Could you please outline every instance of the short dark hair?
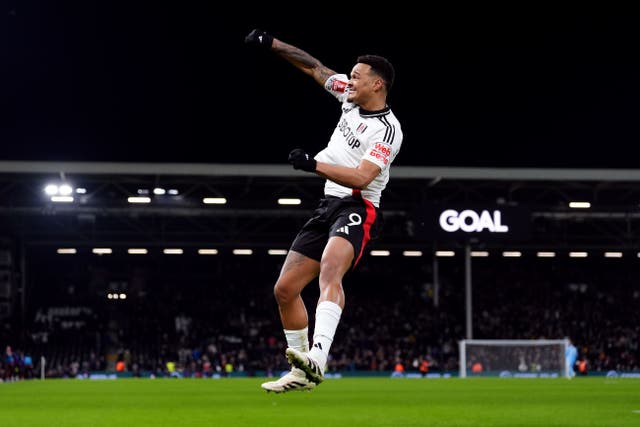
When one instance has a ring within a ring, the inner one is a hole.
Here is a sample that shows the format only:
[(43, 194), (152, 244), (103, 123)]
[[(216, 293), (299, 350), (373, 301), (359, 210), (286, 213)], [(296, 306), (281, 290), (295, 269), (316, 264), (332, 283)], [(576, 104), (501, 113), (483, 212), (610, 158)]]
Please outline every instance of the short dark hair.
[(385, 58), (381, 56), (375, 55), (362, 55), (357, 58), (357, 63), (361, 63), (366, 64), (371, 66), (372, 71), (378, 75), (384, 80), (387, 91), (389, 92), (393, 84), (395, 76), (395, 71), (393, 65)]

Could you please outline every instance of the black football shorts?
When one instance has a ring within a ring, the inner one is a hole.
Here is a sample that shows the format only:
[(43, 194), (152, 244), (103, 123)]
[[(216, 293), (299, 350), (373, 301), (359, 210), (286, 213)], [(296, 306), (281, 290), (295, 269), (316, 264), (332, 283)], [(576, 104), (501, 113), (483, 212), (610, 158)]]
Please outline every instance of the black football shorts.
[(331, 196), (327, 196), (321, 200), (311, 217), (298, 233), (292, 244), (290, 249), (313, 259), (319, 261), (329, 238), (333, 236), (339, 236), (348, 240), (354, 248), (354, 257), (352, 265), (354, 269), (361, 257), (365, 247), (369, 241), (377, 238), (382, 230), (383, 220), (381, 213), (371, 202), (356, 196), (350, 196), (342, 198)]

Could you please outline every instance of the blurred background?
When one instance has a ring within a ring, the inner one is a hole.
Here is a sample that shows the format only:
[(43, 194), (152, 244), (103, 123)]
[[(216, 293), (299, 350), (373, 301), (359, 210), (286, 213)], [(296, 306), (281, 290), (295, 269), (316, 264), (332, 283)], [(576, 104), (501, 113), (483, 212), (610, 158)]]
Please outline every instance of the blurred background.
[[(632, 151), (638, 140), (638, 58), (632, 47), (639, 31), (634, 16), (502, 12), (398, 11), (370, 14), (356, 10), (288, 11), (294, 18), (231, 6), (224, 12), (210, 5), (138, 5), (124, 2), (9, 2), (2, 11), (0, 130), (0, 338), (3, 378), (40, 376), (44, 356), (47, 377), (75, 376), (79, 373), (118, 371), (132, 375), (168, 375), (170, 366), (182, 375), (270, 375), (286, 368), (283, 337), (272, 289), (290, 242), (322, 196), (322, 179), (290, 169), (286, 153), (298, 146), (315, 153), (323, 148), (339, 117), (338, 103), (313, 81), (273, 54), (246, 47), (243, 37), (257, 26), (311, 53), (335, 71), (348, 74), (359, 54), (374, 53), (388, 57), (396, 67), (396, 80), (389, 103), (402, 124), (405, 137), (381, 203), (386, 224), (382, 238), (372, 243), (357, 270), (345, 278), (347, 305), (332, 349), (331, 372), (391, 372), (398, 363), (413, 371), (426, 359), (432, 372), (458, 372), (460, 339), (572, 339), (591, 373), (638, 370), (639, 301), (639, 172)], [(485, 227), (446, 233), (439, 224), (445, 210), (483, 215)], [(311, 283), (304, 295), (309, 307), (314, 307), (318, 288)], [(508, 232), (491, 232), (496, 224), (508, 225)]]

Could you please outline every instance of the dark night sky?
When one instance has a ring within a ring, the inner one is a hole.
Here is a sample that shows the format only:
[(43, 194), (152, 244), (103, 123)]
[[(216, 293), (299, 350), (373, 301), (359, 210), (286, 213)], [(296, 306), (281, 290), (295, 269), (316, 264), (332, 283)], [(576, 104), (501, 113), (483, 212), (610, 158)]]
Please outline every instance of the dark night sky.
[(483, 14), (404, 10), (390, 13), (372, 7), (379, 16), (365, 16), (355, 10), (288, 10), (295, 18), (275, 17), (276, 13), (251, 12), (249, 4), (230, 5), (226, 12), (210, 5), (161, 4), (144, 7), (133, 2), (12, 2), (3, 13), (0, 52), (5, 66), (1, 89), (0, 160), (124, 161), (234, 163), (284, 163), (291, 148), (304, 147), (313, 153), (323, 148), (339, 116), (339, 104), (318, 85), (277, 56), (245, 47), (244, 36), (258, 26), (314, 55), (329, 67), (348, 74), (358, 54), (375, 53), (387, 56), (396, 66), (397, 80), (389, 102), (404, 127), (405, 138), (397, 165), (531, 167), (637, 167), (638, 162), (631, 152), (640, 141), (638, 126), (640, 91), (637, 17), (624, 14), (616, 16), (561, 16), (525, 13)]

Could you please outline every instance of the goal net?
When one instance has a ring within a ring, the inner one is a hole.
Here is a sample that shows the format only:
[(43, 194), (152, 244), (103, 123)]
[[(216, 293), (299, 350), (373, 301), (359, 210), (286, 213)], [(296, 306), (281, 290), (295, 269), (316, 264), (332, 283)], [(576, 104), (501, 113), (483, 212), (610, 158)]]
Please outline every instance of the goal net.
[(558, 377), (567, 375), (565, 353), (569, 340), (503, 340), (499, 339), (483, 340), (472, 339), (459, 341), (459, 357), (460, 377), (477, 376), (526, 377)]

